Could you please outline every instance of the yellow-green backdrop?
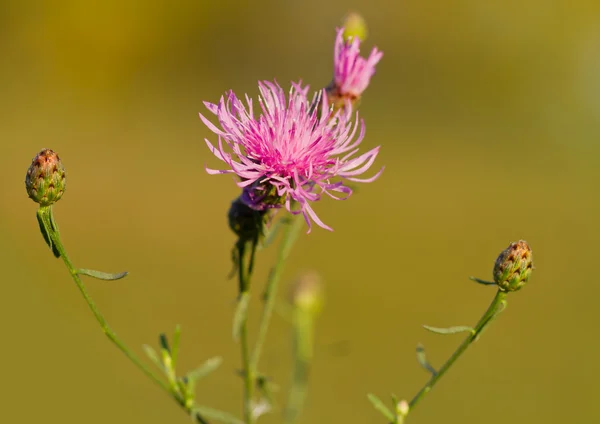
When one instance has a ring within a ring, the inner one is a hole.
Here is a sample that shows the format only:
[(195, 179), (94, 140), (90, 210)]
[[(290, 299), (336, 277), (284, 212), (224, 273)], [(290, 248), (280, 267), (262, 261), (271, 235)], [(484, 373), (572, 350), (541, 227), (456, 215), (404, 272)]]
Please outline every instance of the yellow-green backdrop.
[[(23, 180), (31, 158), (44, 146), (58, 151), (68, 171), (68, 189), (54, 212), (75, 265), (114, 272), (128, 269), (130, 276), (117, 282), (87, 281), (91, 292), (116, 332), (139, 353), (143, 343), (155, 344), (157, 333), (183, 325), (181, 370), (194, 367), (210, 356), (223, 355), (225, 364), (198, 387), (198, 402), (240, 413), (241, 384), (234, 371), (239, 367), (238, 351), (230, 336), (236, 282), (227, 280), (233, 236), (226, 226), (226, 211), (237, 190), (230, 176), (207, 176), (203, 167), (221, 165), (208, 151), (203, 139), (213, 137), (197, 117), (204, 100), (215, 101), (229, 88), (256, 96), (258, 79), (303, 80), (316, 89), (330, 82), (334, 30), (348, 10), (360, 11), (371, 29), (364, 51), (376, 44), (386, 53), (359, 110), (368, 127), (364, 148), (383, 145), (377, 164), (387, 166), (378, 182), (362, 186), (348, 202), (325, 200), (314, 207), (335, 232), (318, 229), (300, 239), (284, 275), (288, 283), (302, 269), (318, 269), (326, 284), (327, 303), (318, 325), (316, 353), (304, 423), (384, 423), (365, 398), (367, 392), (411, 397), (428, 377), (415, 361), (414, 346), (423, 341), (435, 366), (453, 350), (461, 336), (435, 336), (419, 326), (473, 324), (493, 297), (493, 290), (468, 281), (469, 274), (489, 279), (495, 256), (510, 242), (524, 237), (533, 248), (536, 269), (528, 287), (510, 297), (507, 310), (416, 409), (409, 423), (590, 423), (600, 420), (598, 405), (600, 370), (598, 257), (600, 250), (599, 200), (600, 164), (600, 3), (591, 1), (329, 1), (261, 1), (249, 2), (185, 0), (69, 1), (0, 1), (0, 175), (1, 363), (0, 421), (4, 423), (188, 423), (181, 410), (137, 370), (102, 335), (62, 263), (52, 257), (38, 232), (34, 205), (25, 195)], [(282, 400), (289, 380), (290, 326), (280, 317), (274, 321), (262, 368), (280, 383)], [(260, 253), (255, 282), (257, 296), (275, 252)], [(263, 421), (278, 423), (279, 411)], [(253, 326), (260, 305), (253, 304)]]

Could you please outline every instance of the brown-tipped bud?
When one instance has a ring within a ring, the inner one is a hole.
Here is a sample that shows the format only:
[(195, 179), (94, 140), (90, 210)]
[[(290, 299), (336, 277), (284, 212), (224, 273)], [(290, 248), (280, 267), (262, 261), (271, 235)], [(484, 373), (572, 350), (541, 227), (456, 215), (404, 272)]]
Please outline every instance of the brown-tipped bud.
[(293, 283), (291, 289), (290, 298), (291, 302), (294, 307), (314, 315), (318, 313), (321, 309), (323, 304), (323, 293), (321, 279), (317, 273), (312, 271), (301, 274)]
[(66, 174), (65, 169), (58, 155), (53, 151), (49, 149), (42, 149), (34, 158), (27, 172), (25, 183), (28, 196), (34, 201), (42, 206), (48, 206), (60, 200), (65, 190), (66, 184)]
[(523, 287), (529, 279), (533, 268), (532, 252), (527, 242), (522, 240), (510, 244), (498, 257), (494, 267), (493, 274), (495, 283), (504, 291), (516, 291)]

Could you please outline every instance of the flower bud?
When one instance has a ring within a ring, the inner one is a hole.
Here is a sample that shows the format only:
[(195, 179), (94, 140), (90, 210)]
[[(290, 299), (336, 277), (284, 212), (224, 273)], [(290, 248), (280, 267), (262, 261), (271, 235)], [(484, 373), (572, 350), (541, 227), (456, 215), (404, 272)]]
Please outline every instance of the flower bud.
[(263, 235), (265, 226), (268, 222), (271, 216), (271, 209), (257, 210), (252, 208), (245, 203), (242, 195), (232, 202), (231, 206), (228, 213), (228, 219), (231, 230), (242, 240), (247, 241), (256, 240)]
[(527, 282), (533, 269), (532, 252), (526, 241), (520, 240), (520, 241), (511, 243), (498, 257), (494, 267), (493, 274), (495, 283), (504, 291), (516, 291), (523, 287)]
[(350, 39), (355, 37), (362, 41), (366, 39), (368, 34), (367, 27), (365, 20), (361, 15), (355, 12), (349, 12), (345, 17), (343, 23), (344, 30), (343, 35), (344, 39)]
[(323, 291), (320, 276), (315, 272), (307, 272), (300, 275), (294, 282), (291, 288), (290, 299), (293, 306), (312, 315), (316, 315), (321, 310), (323, 303)]
[(28, 196), (34, 201), (42, 206), (49, 206), (58, 201), (62, 196), (65, 190), (66, 184), (66, 173), (63, 165), (58, 155), (53, 151), (49, 149), (43, 149), (34, 158), (27, 172), (25, 183)]

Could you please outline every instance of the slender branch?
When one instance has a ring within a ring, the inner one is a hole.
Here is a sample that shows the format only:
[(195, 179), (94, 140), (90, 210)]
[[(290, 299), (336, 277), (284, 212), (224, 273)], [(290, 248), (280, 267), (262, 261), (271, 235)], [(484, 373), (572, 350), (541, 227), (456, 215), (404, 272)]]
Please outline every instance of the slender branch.
[(304, 221), (299, 217), (293, 217), (291, 224), (287, 225), (285, 230), (276, 262), (270, 273), (264, 295), (264, 307), (260, 322), (256, 341), (251, 360), (251, 370), (256, 372), (268, 330), (275, 305), (278, 286), (285, 264), (287, 258), (296, 240)]
[(409, 411), (413, 409), (420, 401), (434, 386), (445, 374), (455, 362), (478, 337), (487, 326), (497, 315), (505, 305), (507, 293), (499, 289), (490, 305), (477, 324), (472, 331), (457, 349), (435, 374), (432, 375), (430, 379), (415, 396), (409, 403)]
[[(46, 229), (54, 247), (62, 259), (84, 299), (89, 307), (104, 333), (118, 349), (148, 377), (166, 392), (172, 396), (181, 406), (185, 408), (185, 404), (184, 399), (171, 389), (169, 385), (148, 368), (124, 343), (114, 332), (109, 326), (107, 322), (88, 293), (78, 273), (78, 271), (71, 261), (62, 243), (58, 229), (54, 219), (52, 210), (51, 207), (43, 207), (38, 210), (38, 214), (46, 224)], [(199, 413), (194, 414), (195, 421), (201, 424), (209, 424)]]

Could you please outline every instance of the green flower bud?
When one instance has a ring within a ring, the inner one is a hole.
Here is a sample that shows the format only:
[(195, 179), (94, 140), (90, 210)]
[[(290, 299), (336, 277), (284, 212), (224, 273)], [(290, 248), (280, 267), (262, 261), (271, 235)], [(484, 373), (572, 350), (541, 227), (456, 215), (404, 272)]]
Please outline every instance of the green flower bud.
[(350, 12), (345, 16), (343, 23), (344, 31), (343, 35), (346, 40), (350, 38), (356, 37), (363, 41), (366, 39), (368, 33), (366, 23), (363, 17), (359, 14), (355, 12)]
[(532, 252), (526, 241), (520, 240), (521, 241), (511, 243), (498, 257), (495, 264), (493, 272), (494, 280), (501, 290), (508, 291), (516, 291), (523, 287), (527, 282), (533, 269)]
[(58, 201), (62, 196), (65, 190), (66, 184), (66, 173), (63, 165), (58, 155), (53, 151), (49, 149), (42, 149), (34, 158), (27, 172), (25, 183), (28, 196), (34, 201), (42, 206), (49, 206)]
[(314, 272), (308, 272), (299, 276), (293, 283), (291, 288), (290, 299), (293, 306), (314, 316), (321, 310), (324, 302), (324, 299), (320, 275)]

